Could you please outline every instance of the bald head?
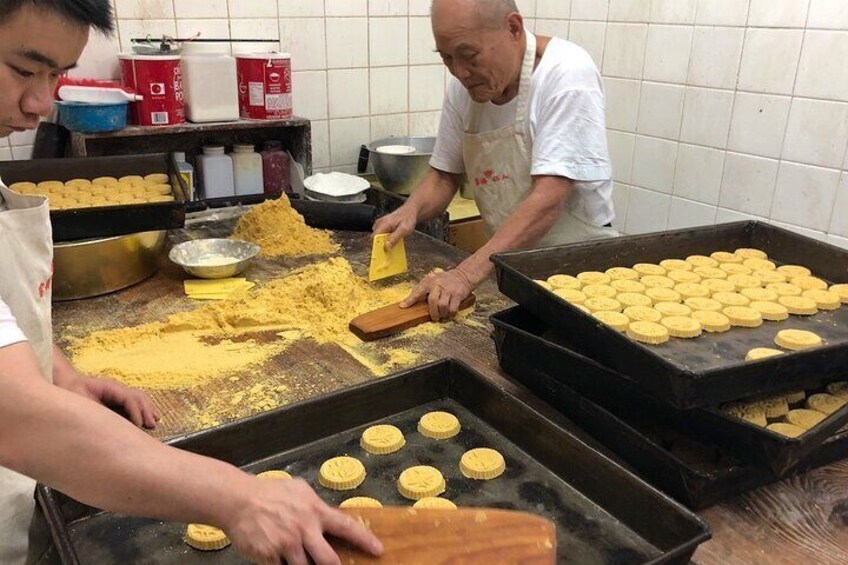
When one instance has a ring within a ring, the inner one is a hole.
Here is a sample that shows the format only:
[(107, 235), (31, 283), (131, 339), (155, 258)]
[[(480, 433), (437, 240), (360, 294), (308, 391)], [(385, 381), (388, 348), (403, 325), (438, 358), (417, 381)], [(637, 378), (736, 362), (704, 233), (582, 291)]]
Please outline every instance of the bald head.
[(491, 29), (501, 28), (510, 14), (519, 12), (515, 0), (433, 0), (431, 8), (432, 17), (436, 18), (438, 13), (447, 10), (453, 13), (459, 12), (464, 16), (474, 18), (480, 27)]

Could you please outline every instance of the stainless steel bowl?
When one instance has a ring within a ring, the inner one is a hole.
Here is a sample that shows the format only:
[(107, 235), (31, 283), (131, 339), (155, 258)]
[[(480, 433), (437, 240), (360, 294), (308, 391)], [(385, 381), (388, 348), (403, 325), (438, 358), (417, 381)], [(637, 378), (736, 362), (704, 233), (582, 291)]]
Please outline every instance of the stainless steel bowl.
[(260, 247), (252, 243), (233, 239), (199, 239), (185, 242), (177, 245), (170, 250), (169, 259), (190, 274), (201, 278), (212, 279), (218, 279), (232, 277), (244, 271), (250, 262), (260, 251)]
[[(436, 137), (389, 137), (374, 141), (366, 146), (374, 171), (380, 182), (385, 189), (399, 194), (408, 195), (416, 188), (429, 170), (429, 163), (436, 141)], [(415, 147), (414, 153), (398, 154), (380, 153), (377, 149), (383, 146), (396, 146), (403, 145)]]

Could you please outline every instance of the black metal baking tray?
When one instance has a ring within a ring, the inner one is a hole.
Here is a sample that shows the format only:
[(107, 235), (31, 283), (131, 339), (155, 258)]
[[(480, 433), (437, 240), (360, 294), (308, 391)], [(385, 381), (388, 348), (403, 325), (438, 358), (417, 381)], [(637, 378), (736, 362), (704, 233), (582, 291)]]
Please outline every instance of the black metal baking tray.
[(67, 241), (123, 235), (140, 232), (180, 228), (184, 226), (187, 188), (181, 175), (177, 174), (177, 168), (172, 156), (167, 153), (126, 156), (81, 158), (45, 159), (22, 161), (0, 162), (0, 176), (5, 184), (24, 181), (37, 182), (48, 180), (66, 181), (79, 178), (90, 180), (102, 176), (145, 175), (155, 173), (164, 173), (169, 175), (175, 201), (171, 202), (139, 204), (55, 211), (50, 213), (54, 241)]
[[(822, 380), (841, 380), (848, 362), (848, 307), (821, 313), (808, 318), (796, 316), (785, 322), (767, 322), (757, 329), (735, 328), (730, 332), (704, 335), (694, 340), (674, 339), (660, 346), (649, 346), (637, 343), (580, 311), (533, 282), (557, 273), (571, 273), (651, 262), (744, 247), (760, 248), (779, 263), (806, 265), (817, 275), (832, 282), (848, 283), (848, 251), (761, 222), (742, 222), (699, 228), (609, 239), (566, 246), (494, 255), (499, 289), (535, 315), (556, 327), (572, 342), (574, 349), (632, 378), (653, 395), (680, 408), (715, 406), (722, 402), (770, 392), (783, 392), (816, 384)], [(815, 331), (827, 342), (822, 347), (752, 362), (744, 362), (746, 351), (759, 346), (772, 346), (777, 330), (793, 328)]]
[(570, 341), (559, 331), (517, 307), (491, 316), (495, 328), (494, 339), (505, 370), (522, 383), (528, 371), (534, 369), (593, 399), (599, 400), (603, 405), (625, 411), (640, 411), (662, 419), (669, 426), (688, 437), (705, 438), (734, 452), (740, 460), (768, 467), (776, 478), (784, 477), (800, 464), (824, 442), (848, 422), (848, 404), (799, 438), (788, 438), (714, 409), (678, 410), (642, 392), (636, 382), (570, 349)]
[[(172, 444), (195, 452), (218, 457), (254, 472), (281, 468), (316, 485), (317, 470), (324, 459), (343, 454), (355, 455), (364, 462), (369, 476), (361, 488), (341, 494), (317, 486), (318, 493), (329, 503), (335, 504), (352, 495), (374, 496), (385, 504), (410, 505), (397, 492), (395, 484), (400, 470), (413, 464), (434, 464), (446, 475), (447, 489), (445, 496), (461, 506), (488, 506), (533, 511), (557, 522), (559, 563), (687, 563), (698, 544), (710, 537), (708, 526), (698, 517), (579, 440), (575, 436), (456, 361), (446, 360), (177, 440)], [(121, 517), (85, 507), (45, 487), (38, 487), (38, 497), (47, 517), (61, 563), (129, 563), (144, 562), (161, 564), (242, 563), (231, 548), (212, 554), (201, 554), (187, 548), (181, 540), (184, 525)], [(504, 453), (508, 471), (498, 480), (474, 484), (459, 474), (458, 461), (465, 449), (488, 445)], [(377, 422), (390, 422), (403, 430), (408, 444), (393, 456), (367, 456), (357, 444), (363, 428)], [(459, 437), (442, 443), (428, 440), (414, 431), (421, 414), (436, 409), (453, 411), (464, 425)]]

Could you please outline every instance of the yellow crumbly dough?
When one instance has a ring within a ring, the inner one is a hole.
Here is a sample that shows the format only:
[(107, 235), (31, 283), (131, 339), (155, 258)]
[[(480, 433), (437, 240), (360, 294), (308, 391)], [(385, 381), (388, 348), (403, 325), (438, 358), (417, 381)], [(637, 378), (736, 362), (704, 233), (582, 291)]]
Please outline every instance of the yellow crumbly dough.
[(329, 489), (341, 491), (348, 490), (353, 490), (360, 486), (364, 481), (366, 477), (366, 471), (364, 466), (358, 459), (348, 456), (340, 456), (325, 461), (321, 466), (319, 472), (319, 483), (323, 486)]
[(684, 300), (684, 304), (689, 307), (694, 311), (707, 311), (720, 312), (723, 308), (722, 304), (717, 301), (710, 298), (702, 297), (691, 297)]
[(685, 260), (677, 259), (665, 259), (658, 264), (668, 271), (680, 270), (687, 271), (693, 271), (693, 265)]
[(742, 263), (743, 258), (731, 252), (721, 251), (717, 251), (710, 254), (710, 257), (714, 259), (720, 263)]
[(801, 315), (808, 316), (815, 315), (818, 311), (818, 307), (816, 303), (813, 299), (801, 296), (780, 296), (777, 303), (785, 307), (786, 307), (789, 313), (795, 315)]
[(164, 173), (151, 173), (143, 177), (143, 180), (150, 183), (157, 183), (155, 184), (168, 183), (169, 179), (168, 175)]
[(732, 416), (746, 421), (760, 427), (765, 427), (767, 424), (767, 419), (764, 410), (756, 403), (746, 403), (730, 403), (721, 407), (722, 411)]
[(818, 309), (823, 310), (833, 310), (838, 309), (841, 305), (840, 297), (836, 293), (826, 290), (815, 289), (811, 290), (805, 290), (801, 295), (815, 301)]
[(611, 287), (615, 289), (620, 293), (644, 293), (646, 289), (645, 285), (638, 281), (630, 280), (613, 280), (610, 284)]
[(583, 284), (579, 279), (570, 275), (562, 274), (556, 274), (547, 279), (548, 284), (555, 289), (560, 289), (558, 288), (579, 290)]
[(637, 281), (640, 277), (639, 273), (633, 269), (625, 267), (614, 267), (606, 270), (605, 273), (612, 281), (619, 280), (628, 280)]
[(834, 293), (840, 297), (842, 304), (848, 304), (848, 284), (835, 284), (829, 288), (829, 291)]
[(636, 341), (648, 344), (655, 345), (663, 344), (669, 340), (669, 332), (667, 328), (660, 324), (646, 321), (636, 321), (629, 325), (626, 333), (628, 337)]
[(702, 298), (709, 298), (712, 292), (706, 287), (697, 283), (682, 283), (675, 286), (674, 290), (680, 294), (684, 301), (687, 299), (695, 297)]
[(807, 409), (795, 409), (789, 411), (786, 417), (787, 422), (804, 429), (808, 430), (814, 427), (823, 421), (827, 416), (825, 413)]
[(555, 288), (552, 292), (567, 302), (574, 304), (583, 304), (587, 300), (587, 296), (579, 290), (567, 288)]
[(408, 468), (401, 473), (397, 483), (398, 489), (401, 495), (408, 499), (415, 500), (430, 497), (435, 497), (445, 492), (446, 486), (445, 480), (441, 472), (437, 469), (431, 466), (422, 465)]
[(589, 298), (602, 297), (611, 298), (615, 298), (618, 293), (614, 288), (608, 285), (598, 284), (593, 284), (591, 285), (586, 285), (580, 290)]
[(757, 270), (752, 273), (752, 275), (760, 279), (763, 286), (774, 283), (782, 283), (786, 282), (787, 278), (784, 274), (777, 271), (771, 271)]
[(721, 292), (735, 292), (735, 285), (731, 283), (724, 279), (704, 279), (700, 284), (708, 288), (712, 293)]
[(596, 285), (598, 284), (607, 285), (611, 282), (611, 278), (606, 273), (595, 271), (586, 271), (578, 274), (577, 277), (584, 285)]
[(844, 381), (837, 382), (829, 383), (826, 387), (827, 392), (844, 400), (848, 401), (848, 382)]
[(693, 269), (693, 272), (699, 275), (704, 279), (717, 279), (722, 280), (727, 278), (728, 274), (721, 269), (714, 267), (697, 267)]
[(760, 279), (751, 275), (737, 274), (729, 276), (727, 280), (736, 286), (737, 291), (748, 288), (761, 288), (761, 283)]
[(622, 305), (625, 308), (632, 306), (642, 306), (649, 307), (653, 304), (653, 300), (644, 294), (623, 292), (619, 294), (615, 297)]
[(653, 308), (640, 306), (632, 306), (624, 309), (623, 314), (628, 317), (632, 321), (646, 321), (655, 323), (659, 323), (662, 318), (662, 314)]
[(766, 284), (766, 288), (775, 292), (780, 296), (801, 296), (803, 292), (801, 288), (789, 283), (771, 283), (767, 285)]
[(630, 322), (630, 318), (626, 315), (618, 312), (604, 311), (593, 312), (591, 315), (606, 325), (617, 331), (625, 332)]
[(739, 248), (734, 251), (734, 254), (745, 259), (752, 259), (750, 258), (766, 260), (768, 257), (767, 253), (759, 249), (755, 248)]
[(275, 480), (291, 480), (292, 476), (288, 473), (284, 471), (280, 470), (270, 470), (258, 474), (257, 477), (259, 478)]
[(691, 316), (700, 322), (704, 331), (712, 333), (719, 333), (728, 331), (732, 328), (729, 320), (725, 315), (720, 312), (716, 311), (698, 310), (700, 311), (694, 311)]
[(723, 263), (719, 265), (720, 269), (724, 271), (729, 275), (734, 275), (738, 274), (747, 275), (751, 275), (753, 271), (749, 268), (741, 264), (733, 263)]
[(766, 429), (789, 438), (796, 438), (804, 434), (806, 430), (798, 426), (791, 424), (782, 422), (778, 422), (767, 425)]
[(652, 275), (646, 275), (641, 278), (640, 281), (647, 289), (656, 288), (665, 288), (672, 289), (676, 283), (671, 279), (666, 276)]
[(810, 331), (793, 329), (786, 329), (779, 331), (774, 339), (775, 344), (786, 349), (797, 351), (817, 347), (822, 345), (822, 339), (816, 334)]
[(360, 441), (361, 447), (367, 452), (372, 454), (381, 455), (393, 453), (398, 451), (406, 444), (405, 439), (401, 430), (394, 426), (385, 424), (372, 426), (366, 429), (362, 434)]
[(784, 265), (777, 267), (777, 271), (785, 275), (790, 278), (801, 276), (811, 276), (811, 270), (805, 267), (797, 265)]
[(34, 189), (38, 186), (34, 183), (26, 181), (19, 182), (13, 183), (8, 187), (10, 190), (19, 194), (29, 194)]
[(819, 278), (811, 276), (799, 276), (791, 278), (790, 283), (803, 290), (827, 290), (828, 286), (827, 282)]
[(434, 411), (423, 415), (418, 422), (418, 432), (427, 437), (433, 439), (448, 439), (458, 435), (461, 429), (461, 425), (458, 419), (454, 415), (447, 412), (439, 411)]
[(822, 393), (814, 394), (807, 398), (806, 404), (807, 408), (821, 412), (828, 415), (832, 414), (842, 408), (846, 403), (845, 399), (830, 394)]
[(750, 269), (755, 272), (758, 271), (771, 271), (776, 270), (776, 265), (771, 261), (763, 259), (753, 258), (749, 258), (744, 260), (742, 264)]
[(144, 178), (139, 175), (126, 175), (118, 179), (119, 183), (124, 182), (122, 183), (140, 184), (144, 184)]
[(755, 287), (751, 288), (743, 288), (738, 292), (752, 301), (756, 301), (773, 302), (777, 300), (779, 296), (774, 290), (764, 288)]
[(384, 506), (378, 500), (368, 497), (352, 497), (343, 501), (339, 506), (339, 508), (381, 508)]
[(694, 318), (683, 316), (670, 316), (662, 319), (661, 323), (668, 329), (670, 335), (673, 337), (688, 339), (695, 338), (701, 335), (702, 331), (702, 326), (700, 322)]
[(753, 328), (762, 325), (763, 321), (761, 314), (757, 311), (751, 308), (743, 306), (727, 306), (722, 312), (730, 321), (731, 325), (741, 327)]
[(554, 289), (553, 288), (547, 281), (543, 280), (534, 280), (534, 282), (543, 288), (548, 291), (552, 291)]
[(186, 544), (193, 548), (203, 551), (215, 551), (225, 548), (230, 545), (230, 540), (223, 531), (212, 526), (201, 524), (189, 524), (186, 529), (184, 540)]
[(239, 218), (233, 235), (235, 239), (245, 240), (259, 245), (261, 249), (260, 254), (265, 257), (321, 255), (336, 253), (341, 247), (332, 240), (331, 232), (308, 227), (302, 216), (292, 208), (287, 197), (283, 194), (279, 199), (269, 200), (256, 206)]
[(771, 321), (782, 321), (788, 319), (789, 315), (788, 309), (784, 306), (776, 302), (760, 301), (754, 301), (749, 304), (749, 308), (759, 311), (764, 320)]
[(686, 262), (690, 263), (695, 267), (718, 267), (719, 262), (712, 258), (702, 255), (691, 255), (686, 258)]
[(142, 190), (140, 192), (149, 194), (154, 195), (172, 195), (172, 189), (170, 185), (164, 184), (159, 185), (148, 185)]
[(668, 272), (666, 276), (677, 284), (688, 283), (699, 283), (702, 279), (700, 275), (691, 271), (681, 270), (673, 270)]
[(690, 316), (692, 311), (690, 307), (676, 302), (659, 302), (654, 305), (653, 308), (665, 316)]
[(622, 304), (614, 298), (594, 297), (596, 298), (589, 298), (582, 304), (585, 306), (592, 312), (607, 311), (618, 312), (622, 312)]
[(724, 306), (746, 306), (750, 303), (750, 299), (739, 293), (733, 292), (714, 292), (712, 298)]
[(457, 505), (450, 500), (438, 497), (425, 497), (415, 502), (412, 507), (418, 509), (457, 509)]
[(665, 268), (661, 267), (660, 265), (649, 263), (639, 263), (632, 266), (632, 268), (642, 277), (647, 276), (664, 276), (667, 272)]
[(645, 294), (648, 297), (655, 303), (666, 302), (679, 302), (682, 300), (682, 296), (675, 290), (671, 288), (657, 287), (659, 288), (650, 288), (646, 289)]
[(468, 451), (463, 454), (460, 461), (460, 470), (464, 477), (479, 480), (490, 480), (502, 475), (506, 468), (504, 457), (498, 451), (488, 448), (477, 448)]

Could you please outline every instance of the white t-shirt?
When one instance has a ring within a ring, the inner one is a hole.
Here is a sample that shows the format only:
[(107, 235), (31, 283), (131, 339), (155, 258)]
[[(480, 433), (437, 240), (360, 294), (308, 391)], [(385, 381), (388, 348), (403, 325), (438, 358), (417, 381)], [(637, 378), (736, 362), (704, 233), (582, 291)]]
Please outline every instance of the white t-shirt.
[[(576, 44), (553, 37), (532, 76), (526, 131), (532, 144), (532, 160), (531, 175), (558, 176), (573, 180), (575, 190), (568, 204), (569, 210), (583, 221), (599, 227), (611, 223), (614, 217), (612, 198), (612, 173), (606, 138), (604, 96), (600, 74), (589, 54)], [(467, 91), (455, 77), (451, 77), (444, 101), (437, 140), (430, 163), (436, 169), (455, 174), (465, 174), (462, 150), (462, 137), (467, 130), (472, 100)], [(501, 106), (487, 103), (482, 113), (479, 128), (481, 133), (506, 127), (515, 123), (517, 98)]]
[[(17, 323), (15, 318), (6, 303), (2, 299), (0, 295), (0, 348), (27, 340)], [(7, 209), (5, 202), (0, 197), (0, 214)], [(0, 180), (1, 185), (3, 180)]]

